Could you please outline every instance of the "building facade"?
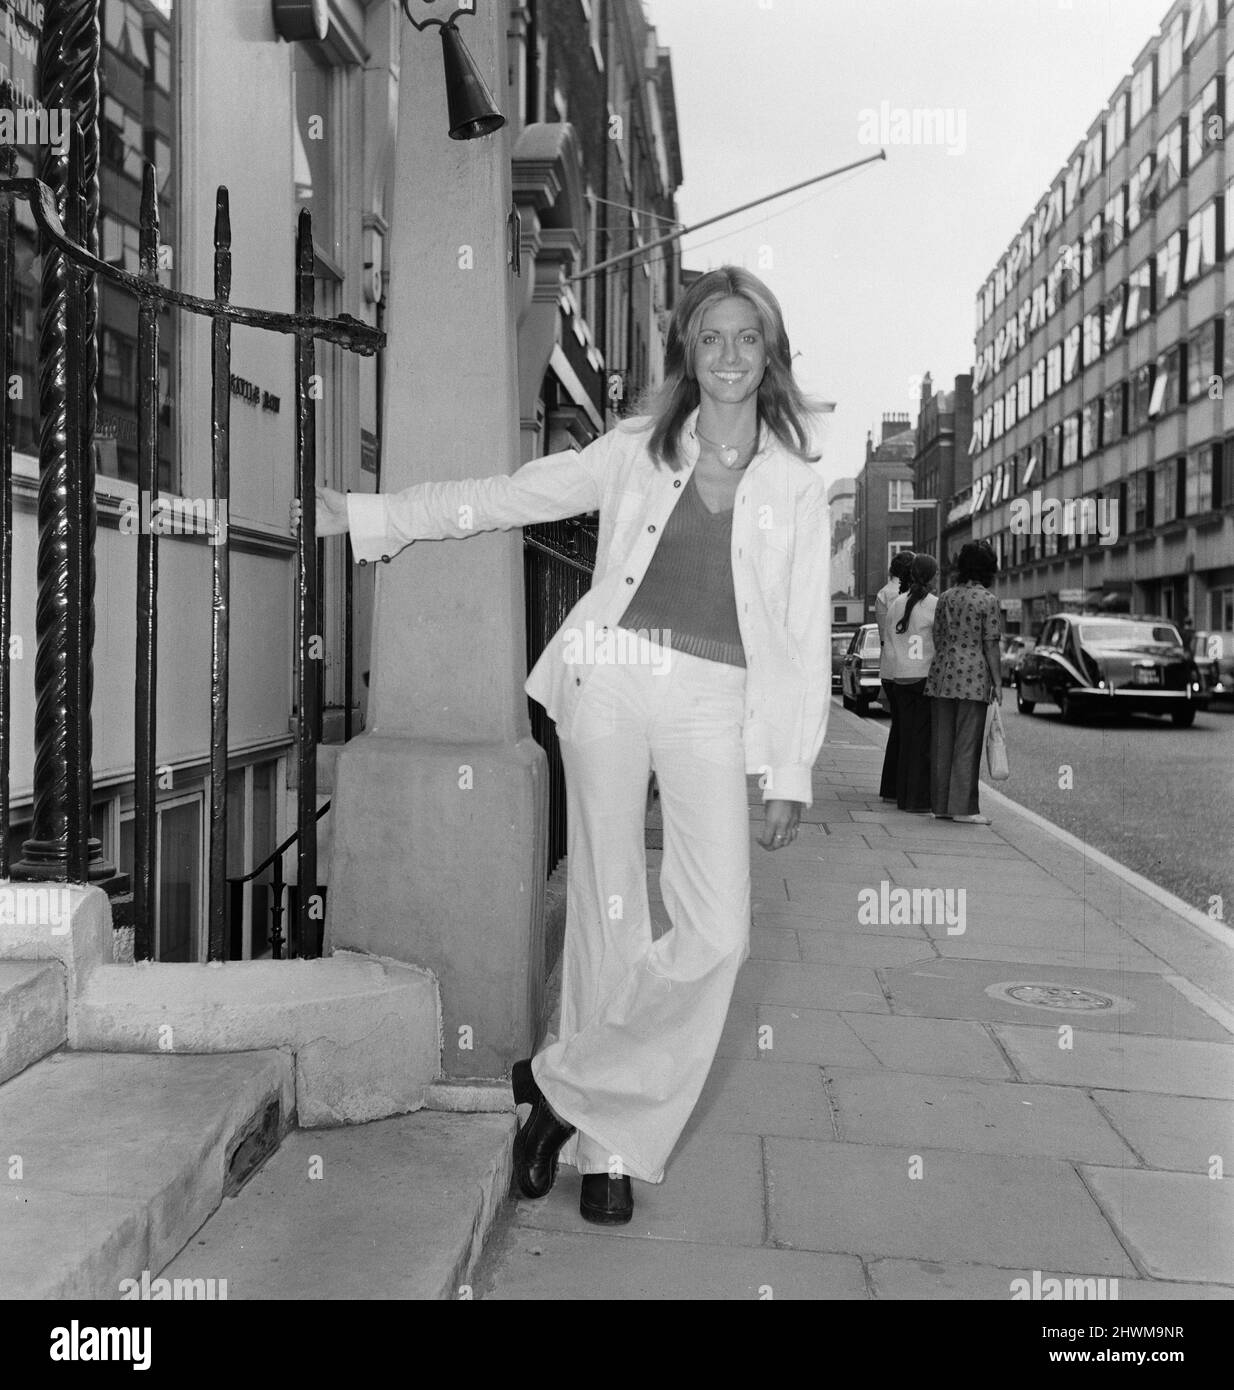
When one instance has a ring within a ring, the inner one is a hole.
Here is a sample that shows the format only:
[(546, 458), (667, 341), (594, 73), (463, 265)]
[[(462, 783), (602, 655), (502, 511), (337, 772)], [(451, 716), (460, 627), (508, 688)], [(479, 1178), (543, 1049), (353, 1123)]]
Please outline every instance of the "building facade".
[(1234, 71), (1229, 8), (1222, 0), (1177, 0), (978, 293), (972, 441), (972, 534), (990, 541), (1000, 558), (999, 598), (1023, 603), (1024, 629), (1035, 633), (1051, 610), (1089, 605), (1151, 613), (1224, 631), (1234, 630), (1234, 413), (1225, 399), (1234, 370), (1234, 284), (1226, 274), (1226, 255), (1234, 234), (1227, 114)]
[[(510, 80), (507, 106), (512, 127), (515, 195), (521, 211), (525, 272), (533, 278), (533, 304), (519, 321), (520, 385), (524, 458), (588, 443), (630, 409), (642, 392), (661, 383), (668, 322), (680, 288), (680, 252), (675, 244), (593, 274), (582, 273), (595, 264), (647, 244), (679, 224), (675, 196), (683, 178), (670, 57), (637, 0), (530, 0), (510, 5)], [(551, 325), (552, 349), (544, 360)]]
[(914, 475), (913, 462), (916, 451), (916, 435), (907, 413), (893, 412), (882, 415), (880, 442), (876, 445), (871, 434), (867, 437), (865, 466), (857, 477), (854, 522), (855, 548), (855, 592), (862, 602), (865, 622), (874, 621), (875, 597), (887, 578), (891, 557), (900, 550), (913, 548), (913, 510), (907, 504), (913, 500)]
[(856, 478), (842, 478), (831, 484), (827, 494), (832, 525), (831, 546), (831, 585), (833, 598), (853, 596), (855, 591), (855, 519), (857, 482)]
[(931, 554), (940, 564), (940, 583), (945, 586), (957, 551), (971, 536), (971, 461), (966, 448), (972, 432), (971, 375), (957, 375), (952, 391), (934, 391), (931, 375), (927, 372), (923, 379), (917, 425), (914, 464), (915, 496), (919, 499), (936, 499), (936, 507), (920, 507), (914, 510), (913, 550)]
[[(215, 187), (229, 188), (234, 303), (287, 312), (294, 308), (294, 232), (302, 208), (313, 214), (315, 312), (385, 326), (401, 44), (439, 45), (435, 31), (413, 31), (396, 0), (327, 0), (327, 37), (285, 41), (270, 7), (245, 0), (101, 0), (99, 255), (130, 272), (138, 271), (138, 204), (145, 159), (157, 167), (163, 282), (209, 298), (213, 279)], [(657, 381), (678, 276), (675, 255), (590, 280), (570, 279), (597, 258), (648, 241), (675, 216), (674, 192), (681, 179), (670, 61), (635, 0), (480, 0), (507, 15), (508, 87), (495, 93), (512, 128), (510, 240), (525, 292), (517, 332), (523, 456), (586, 444), (614, 420), (632, 391)], [(231, 495), (226, 501), (231, 573), (227, 875), (252, 870), (293, 828), (297, 568), (288, 519), (295, 484), (295, 343), (240, 326), (232, 332)], [(143, 515), (135, 481), (138, 380), (135, 301), (105, 285), (99, 295), (92, 825), (105, 859), (127, 873), (133, 864), (137, 548), (131, 517)], [(155, 959), (204, 961), (211, 690), (211, 537), (197, 532), (159, 535), (158, 824)], [(35, 590), (39, 461), (39, 254), (34, 222), (20, 201), (14, 313), (14, 559), (10, 840), (16, 861), (30, 832), (34, 784)], [(160, 497), (191, 515), (212, 500), (210, 323), (164, 313), (160, 327)], [(383, 400), (413, 385), (385, 380), (384, 363), (318, 343), (316, 362), (318, 480), (342, 491), (381, 488)], [(357, 733), (365, 724), (375, 570), (354, 567), (343, 537), (323, 542), (321, 680), (325, 742), (341, 741), (349, 699)], [(41, 6), (0, 0), (0, 107), (33, 105)], [(237, 958), (269, 954), (265, 889), (248, 884)], [(18, 148), (18, 176), (34, 173), (38, 149)], [(349, 633), (357, 681), (349, 695), (345, 673)], [(322, 870), (327, 862), (329, 816), (322, 823)], [(449, 189), (417, 190), (430, 206)]]

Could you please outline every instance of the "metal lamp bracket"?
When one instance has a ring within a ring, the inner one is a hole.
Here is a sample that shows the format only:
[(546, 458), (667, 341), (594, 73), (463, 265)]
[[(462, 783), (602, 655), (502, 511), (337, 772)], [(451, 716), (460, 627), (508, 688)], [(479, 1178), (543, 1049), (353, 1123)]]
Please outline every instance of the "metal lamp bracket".
[(422, 31), (433, 25), (445, 26), (452, 23), (460, 15), (473, 15), (475, 10), (475, 0), (424, 0), (402, 0), (402, 7), (408, 19), (417, 29)]

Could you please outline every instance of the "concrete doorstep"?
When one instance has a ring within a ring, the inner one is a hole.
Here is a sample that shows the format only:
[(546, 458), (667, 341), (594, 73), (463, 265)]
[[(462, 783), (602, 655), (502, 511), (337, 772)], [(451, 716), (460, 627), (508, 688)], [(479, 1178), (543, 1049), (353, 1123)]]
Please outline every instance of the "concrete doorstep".
[(112, 1299), (134, 1295), (124, 1281), (156, 1276), (220, 1203), (275, 1148), (290, 1123), (294, 1106), (292, 1059), (287, 1051), (267, 1051), (219, 1055), (139, 1056), (125, 1054), (56, 1052), (0, 1087), (0, 1133), (3, 1137), (4, 1182), (0, 1189), (0, 1299)]

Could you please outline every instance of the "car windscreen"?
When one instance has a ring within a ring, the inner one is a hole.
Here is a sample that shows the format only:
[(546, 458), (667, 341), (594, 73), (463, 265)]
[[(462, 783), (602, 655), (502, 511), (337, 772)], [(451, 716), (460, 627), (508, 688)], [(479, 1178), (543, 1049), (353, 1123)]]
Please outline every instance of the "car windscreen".
[(1181, 637), (1172, 625), (1143, 622), (1123, 622), (1113, 623), (1094, 622), (1079, 624), (1080, 641), (1087, 646), (1109, 646), (1113, 647), (1159, 645), (1181, 646)]

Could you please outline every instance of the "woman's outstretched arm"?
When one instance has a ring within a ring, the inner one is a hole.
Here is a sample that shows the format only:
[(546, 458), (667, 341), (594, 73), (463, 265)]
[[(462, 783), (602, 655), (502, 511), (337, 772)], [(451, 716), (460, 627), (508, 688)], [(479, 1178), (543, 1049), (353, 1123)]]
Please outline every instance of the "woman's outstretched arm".
[[(461, 538), (484, 531), (506, 529), (579, 515), (597, 510), (601, 503), (602, 478), (609, 452), (606, 435), (579, 452), (566, 451), (529, 461), (513, 473), (481, 478), (422, 482), (394, 494), (345, 494), (318, 486), (316, 500), (317, 535), (321, 536), (350, 533), (354, 555), (359, 560), (375, 560), (392, 556), (413, 540)], [(299, 518), (293, 505), (293, 526)]]

